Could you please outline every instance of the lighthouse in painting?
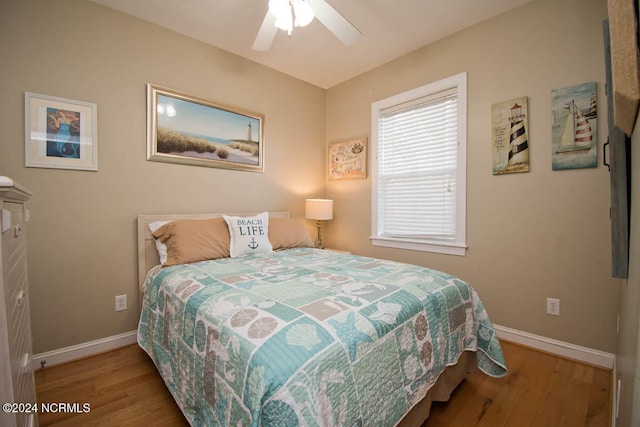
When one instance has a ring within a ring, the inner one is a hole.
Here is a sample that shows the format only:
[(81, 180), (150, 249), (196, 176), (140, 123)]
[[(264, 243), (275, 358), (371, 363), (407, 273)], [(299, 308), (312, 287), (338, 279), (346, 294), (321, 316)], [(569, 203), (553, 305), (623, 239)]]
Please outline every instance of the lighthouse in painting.
[(528, 165), (529, 159), (528, 143), (525, 125), (525, 115), (522, 110), (522, 106), (516, 103), (511, 108), (510, 123), (511, 127), (510, 140), (510, 149), (508, 157), (508, 169), (523, 164)]
[(249, 121), (247, 128), (247, 136), (246, 140), (248, 141), (252, 141), (252, 129), (251, 124)]

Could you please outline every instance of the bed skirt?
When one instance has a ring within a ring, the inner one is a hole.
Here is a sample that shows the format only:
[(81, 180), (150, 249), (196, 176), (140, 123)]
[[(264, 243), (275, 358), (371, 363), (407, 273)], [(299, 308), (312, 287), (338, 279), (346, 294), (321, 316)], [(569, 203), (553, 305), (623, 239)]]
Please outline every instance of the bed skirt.
[(447, 367), (434, 385), (423, 399), (411, 409), (409, 413), (398, 423), (398, 427), (419, 427), (425, 422), (429, 415), (432, 402), (444, 402), (448, 401), (453, 391), (462, 381), (468, 373), (476, 372), (478, 369), (476, 363), (476, 354), (472, 352), (466, 351), (461, 356), (457, 364)]

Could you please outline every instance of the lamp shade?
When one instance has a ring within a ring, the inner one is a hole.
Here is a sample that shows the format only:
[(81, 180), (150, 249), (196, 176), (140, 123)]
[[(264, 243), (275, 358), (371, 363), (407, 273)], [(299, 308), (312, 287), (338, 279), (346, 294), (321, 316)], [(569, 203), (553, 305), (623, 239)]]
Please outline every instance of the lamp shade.
[(315, 15), (313, 10), (308, 3), (303, 0), (293, 0), (291, 4), (294, 10), (295, 18), (295, 26), (300, 27), (304, 27), (310, 23), (314, 19)]
[(291, 32), (293, 27), (293, 20), (291, 6), (289, 0), (269, 0), (269, 11), (276, 19), (274, 25), (278, 28)]
[(333, 200), (323, 199), (306, 199), (305, 204), (305, 218), (309, 219), (318, 220), (331, 220), (333, 217)]

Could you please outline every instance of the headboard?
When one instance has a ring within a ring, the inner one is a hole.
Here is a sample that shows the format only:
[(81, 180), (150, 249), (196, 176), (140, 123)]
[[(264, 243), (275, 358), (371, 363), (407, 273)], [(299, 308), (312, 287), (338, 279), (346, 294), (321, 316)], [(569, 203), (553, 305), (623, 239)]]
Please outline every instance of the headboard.
[[(223, 213), (204, 213), (202, 214), (161, 214), (153, 215), (141, 214), (137, 216), (137, 236), (138, 258), (138, 280), (140, 292), (143, 290), (144, 283), (147, 272), (152, 268), (159, 264), (159, 258), (153, 238), (147, 224), (158, 221), (168, 221), (186, 219), (207, 219), (221, 217)], [(290, 211), (278, 211), (276, 212), (269, 212), (270, 217), (277, 218), (290, 218)], [(224, 213), (225, 215), (240, 216), (250, 216), (258, 214), (259, 212), (254, 213)], [(140, 301), (142, 301), (140, 293)]]

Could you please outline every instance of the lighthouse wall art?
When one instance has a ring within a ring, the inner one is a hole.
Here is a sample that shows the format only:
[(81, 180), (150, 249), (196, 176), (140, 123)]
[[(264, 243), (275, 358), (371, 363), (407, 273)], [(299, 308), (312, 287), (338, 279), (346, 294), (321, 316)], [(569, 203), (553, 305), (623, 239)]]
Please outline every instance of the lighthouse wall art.
[(552, 169), (557, 170), (583, 168), (595, 168), (597, 164), (597, 113), (596, 82), (590, 82), (579, 85), (552, 90)]
[(513, 173), (526, 172), (530, 171), (529, 164), (528, 117), (528, 100), (526, 96), (492, 105), (492, 138), (493, 160), (493, 174), (497, 175)]
[(149, 84), (147, 85), (148, 107), (147, 115), (148, 137), (147, 160), (186, 164), (191, 165), (263, 172), (264, 144), (263, 115), (233, 107), (224, 106), (195, 96)]

